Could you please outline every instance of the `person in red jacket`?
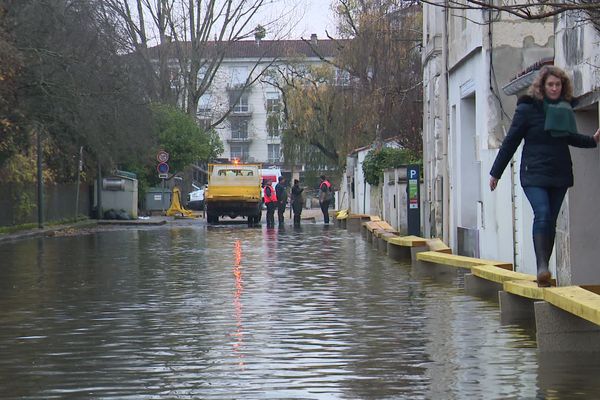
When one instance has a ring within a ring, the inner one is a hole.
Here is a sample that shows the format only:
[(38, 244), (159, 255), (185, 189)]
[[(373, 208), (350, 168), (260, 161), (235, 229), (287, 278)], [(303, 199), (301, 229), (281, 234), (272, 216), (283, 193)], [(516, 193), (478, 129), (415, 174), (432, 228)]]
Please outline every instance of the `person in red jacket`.
[(264, 186), (264, 202), (266, 206), (267, 210), (266, 216), (267, 224), (267, 228), (274, 228), (274, 214), (278, 204), (276, 193), (271, 185), (271, 181), (267, 179)]
[(329, 211), (328, 211), (332, 197), (332, 185), (327, 179), (325, 175), (321, 175), (320, 178), (321, 182), (319, 188), (319, 201), (320, 207), (322, 211), (325, 224), (329, 224)]

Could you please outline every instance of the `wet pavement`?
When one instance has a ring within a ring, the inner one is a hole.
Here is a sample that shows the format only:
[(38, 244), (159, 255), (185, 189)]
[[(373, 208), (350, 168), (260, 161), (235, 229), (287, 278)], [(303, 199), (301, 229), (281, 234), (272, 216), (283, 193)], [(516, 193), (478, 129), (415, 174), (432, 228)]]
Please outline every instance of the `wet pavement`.
[(306, 223), (299, 229), (246, 228), (245, 224), (227, 223), (209, 227), (201, 220), (183, 220), (160, 226), (107, 228), (78, 234), (48, 236), (0, 244), (0, 398), (5, 399), (442, 399), (592, 398), (599, 390), (600, 363), (592, 357), (538, 355), (533, 331), (522, 326), (501, 325), (497, 304), (464, 295), (461, 276), (442, 282), (415, 275), (411, 265), (395, 262), (375, 250), (359, 235), (318, 223)]

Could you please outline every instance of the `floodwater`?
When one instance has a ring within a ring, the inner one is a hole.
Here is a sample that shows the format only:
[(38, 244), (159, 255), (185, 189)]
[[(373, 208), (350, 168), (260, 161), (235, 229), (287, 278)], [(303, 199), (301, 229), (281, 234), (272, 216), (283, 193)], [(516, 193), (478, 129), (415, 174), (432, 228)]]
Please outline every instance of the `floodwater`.
[(415, 276), (410, 265), (398, 263), (377, 252), (359, 235), (320, 224), (305, 225), (300, 229), (271, 230), (235, 225), (207, 227), (201, 221), (193, 225), (107, 231), (79, 236), (43, 238), (0, 245), (0, 399), (531, 399), (594, 398), (599, 391), (600, 362), (587, 356), (543, 356), (537, 353), (534, 332), (523, 327), (501, 324), (497, 304), (464, 295), (460, 275), (446, 282)]

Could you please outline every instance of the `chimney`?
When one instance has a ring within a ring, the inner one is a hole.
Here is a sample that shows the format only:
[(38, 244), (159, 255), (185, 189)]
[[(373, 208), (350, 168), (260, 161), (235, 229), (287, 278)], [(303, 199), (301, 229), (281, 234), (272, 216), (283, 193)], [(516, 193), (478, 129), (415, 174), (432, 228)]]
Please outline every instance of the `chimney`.
[(317, 34), (313, 33), (312, 35), (311, 33), (311, 44), (314, 46), (318, 45), (317, 44)]
[(255, 42), (257, 46), (260, 46), (261, 40), (262, 39), (260, 34), (257, 31), (254, 36), (255, 38)]

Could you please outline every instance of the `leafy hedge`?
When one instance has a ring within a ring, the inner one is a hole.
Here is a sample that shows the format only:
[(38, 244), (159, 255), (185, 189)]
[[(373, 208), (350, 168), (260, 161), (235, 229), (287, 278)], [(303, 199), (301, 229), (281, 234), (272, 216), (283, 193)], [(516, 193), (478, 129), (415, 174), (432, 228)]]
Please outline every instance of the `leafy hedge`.
[(362, 167), (366, 182), (374, 186), (378, 186), (383, 177), (383, 170), (390, 168), (394, 168), (413, 163), (421, 163), (408, 149), (389, 148), (383, 147), (383, 148), (371, 150), (366, 156), (363, 162)]

